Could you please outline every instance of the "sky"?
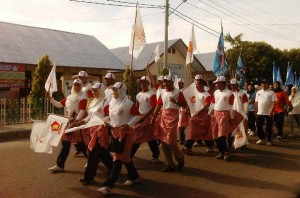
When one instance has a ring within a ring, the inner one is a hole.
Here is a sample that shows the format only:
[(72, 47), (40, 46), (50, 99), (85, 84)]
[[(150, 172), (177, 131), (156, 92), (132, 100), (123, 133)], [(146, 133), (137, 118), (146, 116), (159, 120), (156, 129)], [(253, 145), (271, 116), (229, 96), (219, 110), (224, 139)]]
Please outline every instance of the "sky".
[[(191, 33), (192, 24), (194, 21), (195, 27), (195, 33), (198, 53), (215, 52), (221, 29), (220, 23), (222, 19), (224, 34), (230, 33), (233, 37), (243, 32), (242, 40), (253, 41), (264, 41), (275, 48), (284, 49), (300, 48), (300, 16), (299, 12), (300, 0), (198, 0), (188, 0), (184, 2), (181, 0), (169, 0), (171, 10), (178, 7), (170, 16), (168, 29), (169, 33), (168, 35), (169, 39), (176, 39), (180, 38), (187, 44)], [(31, 26), (77, 33), (91, 35), (95, 37), (110, 49), (119, 47), (128, 46), (130, 42), (131, 31), (135, 15), (135, 7), (123, 7), (127, 5), (135, 6), (136, 1), (132, 0), (121, 0), (121, 2), (128, 2), (133, 4), (122, 4), (115, 0), (88, 0), (86, 1), (106, 4), (118, 4), (123, 6), (114, 6), (91, 3), (85, 3), (67, 0), (0, 0), (1, 4), (0, 9), (0, 21)], [(139, 0), (140, 7), (147, 43), (153, 43), (164, 40), (165, 10), (159, 6), (164, 6), (166, 0)], [(143, 8), (142, 4), (158, 5), (156, 8)]]

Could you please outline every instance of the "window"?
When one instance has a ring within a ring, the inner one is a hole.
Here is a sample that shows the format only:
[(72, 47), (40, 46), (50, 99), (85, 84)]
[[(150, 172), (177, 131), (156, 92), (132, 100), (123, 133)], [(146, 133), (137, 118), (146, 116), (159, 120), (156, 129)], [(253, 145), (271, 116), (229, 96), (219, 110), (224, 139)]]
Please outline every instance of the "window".
[(168, 53), (175, 54), (176, 50), (174, 47), (170, 47), (168, 50)]

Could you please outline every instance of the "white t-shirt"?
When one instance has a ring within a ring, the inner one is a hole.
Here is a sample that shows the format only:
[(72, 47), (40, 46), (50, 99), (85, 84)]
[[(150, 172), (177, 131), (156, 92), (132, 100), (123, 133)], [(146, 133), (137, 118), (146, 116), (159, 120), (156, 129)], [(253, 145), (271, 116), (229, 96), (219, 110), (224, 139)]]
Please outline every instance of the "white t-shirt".
[(258, 106), (257, 114), (260, 115), (270, 115), (272, 111), (274, 104), (274, 103), (277, 99), (275, 93), (271, 90), (264, 90), (262, 89), (256, 93), (256, 97), (255, 102), (257, 102)]
[(151, 96), (152, 97), (155, 93), (151, 90), (147, 91), (149, 92), (139, 92), (136, 97), (137, 102), (138, 100), (139, 106), (139, 112), (142, 114), (147, 114), (152, 107), (150, 103)]
[(227, 110), (231, 110), (232, 109), (232, 105), (230, 105), (229, 99), (233, 94), (230, 90), (226, 89), (225, 89), (221, 91), (220, 90), (216, 90), (214, 93), (214, 110), (219, 111)]

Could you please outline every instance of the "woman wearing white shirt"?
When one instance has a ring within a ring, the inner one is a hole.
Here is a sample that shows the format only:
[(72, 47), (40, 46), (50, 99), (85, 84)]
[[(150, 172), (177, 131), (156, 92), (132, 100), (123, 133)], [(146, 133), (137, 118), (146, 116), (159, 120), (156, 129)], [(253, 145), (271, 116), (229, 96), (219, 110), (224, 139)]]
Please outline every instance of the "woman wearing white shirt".
[(113, 97), (109, 105), (109, 116), (110, 120), (107, 124), (111, 126), (111, 135), (115, 138), (121, 140), (125, 138), (125, 144), (124, 149), (122, 153), (113, 153), (113, 165), (112, 170), (110, 174), (106, 180), (98, 190), (99, 191), (104, 194), (110, 194), (115, 183), (120, 175), (123, 163), (125, 164), (128, 174), (127, 173), (128, 180), (123, 185), (131, 185), (139, 180), (139, 175), (136, 169), (130, 156), (130, 152), (132, 148), (134, 137), (133, 131), (131, 127), (139, 121), (140, 117), (139, 111), (133, 102), (127, 98), (126, 93), (126, 85), (120, 82), (116, 82), (112, 88), (113, 93)]
[[(298, 92), (298, 88), (294, 86), (293, 86), (291, 90), (291, 95), (289, 97), (290, 103), (291, 101), (292, 108), (291, 112), (290, 112), (295, 120), (299, 129), (300, 129), (300, 93)], [(293, 130), (293, 123), (292, 125), (292, 132)], [(293, 136), (291, 133), (289, 136)]]
[[(88, 157), (88, 161), (84, 175), (84, 178), (78, 180), (85, 185), (94, 183), (94, 177), (96, 173), (98, 165), (100, 159), (110, 172), (112, 168), (112, 157), (108, 150), (109, 136), (107, 130), (107, 128), (104, 124), (99, 126), (95, 126), (89, 128), (87, 133), (89, 137), (89, 142), (87, 142), (89, 154)], [(105, 120), (108, 115), (108, 107), (109, 109), (107, 98), (106, 100), (104, 92), (105, 88), (104, 84), (100, 83), (95, 83), (92, 87), (93, 100), (89, 104), (87, 108), (88, 116), (81, 123), (87, 123), (93, 116), (97, 116), (103, 120)]]

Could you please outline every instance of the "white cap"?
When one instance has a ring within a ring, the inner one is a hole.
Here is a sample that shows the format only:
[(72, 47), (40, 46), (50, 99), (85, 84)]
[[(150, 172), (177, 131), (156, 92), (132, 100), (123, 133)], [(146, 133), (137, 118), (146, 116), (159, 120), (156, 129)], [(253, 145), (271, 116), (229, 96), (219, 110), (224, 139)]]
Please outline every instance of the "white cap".
[(94, 89), (100, 89), (103, 85), (104, 84), (98, 82), (96, 83), (91, 87)]
[(164, 80), (166, 80), (174, 82), (174, 80), (172, 76), (168, 75), (166, 75), (165, 77), (164, 75)]
[(165, 76), (159, 76), (158, 81), (163, 81), (164, 77)]
[(179, 83), (180, 82), (184, 83), (184, 82), (183, 78), (178, 78), (177, 82)]
[(234, 85), (238, 84), (238, 83), (237, 79), (231, 79), (230, 84), (236, 84)]
[(105, 76), (105, 78), (111, 78), (115, 79), (115, 75), (112, 73), (107, 73)]
[(202, 76), (203, 75), (198, 74), (195, 76), (195, 80), (198, 80), (203, 79)]
[(78, 77), (88, 77), (88, 76), (87, 72), (83, 71), (81, 71), (78, 73)]
[(223, 76), (218, 76), (216, 80), (214, 81), (213, 82), (213, 83), (222, 82), (226, 82), (226, 78)]
[(126, 85), (120, 82), (116, 82), (113, 86), (113, 87), (118, 89), (125, 88), (126, 88)]
[(150, 84), (150, 78), (147, 76), (142, 76), (140, 79), (140, 80), (144, 80), (145, 82), (145, 80), (149, 82)]
[(82, 87), (83, 82), (82, 84), (82, 80), (78, 79), (76, 79), (73, 81), (73, 85), (76, 83), (81, 85)]

